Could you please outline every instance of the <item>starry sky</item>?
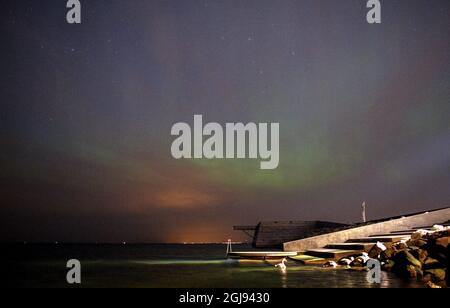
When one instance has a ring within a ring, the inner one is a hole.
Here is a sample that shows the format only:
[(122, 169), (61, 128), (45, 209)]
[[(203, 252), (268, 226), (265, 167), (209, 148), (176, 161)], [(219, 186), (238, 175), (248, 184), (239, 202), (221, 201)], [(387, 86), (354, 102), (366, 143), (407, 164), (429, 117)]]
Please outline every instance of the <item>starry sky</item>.
[[(1, 172), (0, 241), (141, 242), (217, 242), (246, 239), (231, 229), (233, 225), (253, 225), (262, 220), (328, 220), (342, 222), (360, 221), (361, 202), (366, 201), (368, 219), (450, 206), (450, 2), (446, 0), (410, 0), (382, 1), (382, 25), (369, 25), (366, 21), (366, 1), (358, 0), (188, 0), (180, 1), (108, 0), (82, 1), (82, 25), (66, 24), (66, 9), (64, 0), (2, 0), (0, 7), (0, 102), (0, 152)], [(180, 121), (192, 123), (194, 114), (202, 114), (205, 122), (280, 122), (280, 164), (277, 170), (259, 170), (259, 160), (173, 160), (170, 151), (172, 125)]]

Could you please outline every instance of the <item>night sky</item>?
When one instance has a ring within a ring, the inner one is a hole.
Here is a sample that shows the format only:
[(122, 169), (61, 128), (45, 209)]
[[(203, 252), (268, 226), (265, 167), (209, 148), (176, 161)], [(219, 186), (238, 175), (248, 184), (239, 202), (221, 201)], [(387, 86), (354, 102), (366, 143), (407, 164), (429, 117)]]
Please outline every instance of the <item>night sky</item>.
[[(82, 25), (66, 24), (66, 0), (2, 0), (0, 7), (0, 102), (0, 152), (1, 172), (0, 241), (145, 242), (216, 242), (246, 238), (232, 231), (232, 225), (252, 225), (261, 220), (329, 220), (341, 222), (359, 222), (362, 201), (367, 201), (367, 214), (369, 219), (450, 206), (450, 0), (382, 1), (382, 25), (368, 25), (366, 0), (226, 0), (206, 1), (82, 0)], [(202, 114), (205, 122), (280, 122), (280, 164), (277, 170), (259, 170), (259, 160), (174, 160), (170, 153), (172, 125), (181, 121), (193, 124), (193, 114)]]

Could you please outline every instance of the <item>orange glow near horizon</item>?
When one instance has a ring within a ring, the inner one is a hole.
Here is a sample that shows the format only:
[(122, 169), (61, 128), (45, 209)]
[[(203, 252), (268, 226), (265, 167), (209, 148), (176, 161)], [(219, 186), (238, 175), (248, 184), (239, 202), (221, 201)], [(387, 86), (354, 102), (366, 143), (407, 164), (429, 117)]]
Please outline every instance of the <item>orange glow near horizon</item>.
[[(168, 235), (167, 241), (174, 243), (225, 243), (229, 239), (232, 232), (231, 227), (219, 226), (215, 224), (210, 224), (206, 225), (201, 225), (189, 226), (182, 228), (174, 230)], [(229, 235), (224, 237), (224, 233), (225, 234)]]

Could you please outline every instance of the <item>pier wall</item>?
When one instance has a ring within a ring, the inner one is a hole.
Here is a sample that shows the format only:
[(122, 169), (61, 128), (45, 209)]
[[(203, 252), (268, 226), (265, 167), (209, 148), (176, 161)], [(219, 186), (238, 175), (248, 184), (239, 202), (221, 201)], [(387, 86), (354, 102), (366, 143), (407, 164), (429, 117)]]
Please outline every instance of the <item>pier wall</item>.
[(283, 248), (283, 243), (297, 239), (325, 233), (333, 231), (347, 225), (332, 222), (312, 221), (267, 221), (259, 223), (255, 230), (253, 246), (256, 248)]

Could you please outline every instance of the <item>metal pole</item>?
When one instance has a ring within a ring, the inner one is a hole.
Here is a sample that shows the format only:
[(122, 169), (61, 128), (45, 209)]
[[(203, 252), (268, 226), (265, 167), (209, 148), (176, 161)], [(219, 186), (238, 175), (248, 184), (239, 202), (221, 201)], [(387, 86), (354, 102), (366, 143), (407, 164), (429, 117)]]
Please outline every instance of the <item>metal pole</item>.
[(362, 217), (364, 224), (366, 221), (366, 202), (363, 202), (362, 205)]

